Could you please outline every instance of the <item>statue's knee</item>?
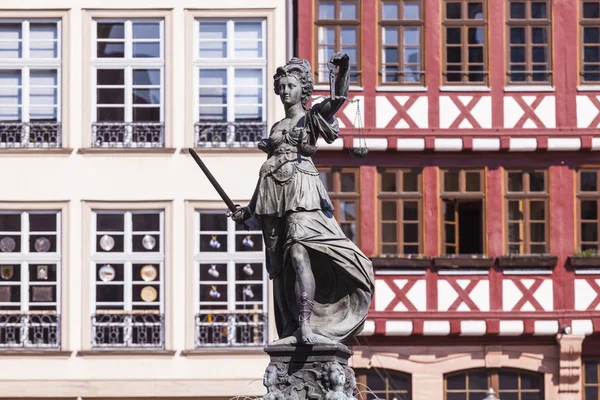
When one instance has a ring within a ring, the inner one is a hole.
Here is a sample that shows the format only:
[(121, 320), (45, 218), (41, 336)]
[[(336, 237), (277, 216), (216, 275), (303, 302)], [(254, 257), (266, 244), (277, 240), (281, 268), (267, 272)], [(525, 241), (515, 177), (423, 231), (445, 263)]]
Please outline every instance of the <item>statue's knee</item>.
[(297, 269), (301, 269), (305, 267), (306, 261), (306, 251), (302, 245), (298, 244), (293, 244), (290, 249), (290, 253), (291, 259), (293, 266)]

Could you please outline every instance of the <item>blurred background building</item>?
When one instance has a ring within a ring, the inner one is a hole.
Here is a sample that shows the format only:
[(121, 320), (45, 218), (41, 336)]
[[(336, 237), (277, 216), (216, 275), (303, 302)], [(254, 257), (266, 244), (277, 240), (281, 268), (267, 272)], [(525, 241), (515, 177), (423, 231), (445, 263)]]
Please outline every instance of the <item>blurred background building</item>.
[[(284, 113), (271, 88), (274, 70), (295, 54), (312, 62), (317, 100), (329, 93), (327, 60), (337, 50), (349, 53), (352, 65), (351, 99), (339, 114), (343, 138), (322, 147), (315, 157), (345, 233), (372, 258), (376, 273), (376, 293), (363, 335), (349, 341), (361, 392), (367, 384), (376, 394), (362, 394), (359, 399), (412, 400), (480, 400), (492, 387), (502, 400), (598, 400), (600, 351), (599, 158), (600, 90), (600, 1), (498, 0), (227, 0), (217, 2), (175, 0), (23, 0), (0, 9), (0, 371), (0, 398), (182, 398), (225, 399), (264, 394), (261, 377), (268, 360), (261, 347), (276, 338), (260, 230), (241, 230), (225, 217), (223, 204), (186, 151), (193, 146), (236, 203), (245, 204), (251, 196), (264, 155), (254, 145)], [(371, 151), (365, 159), (353, 159), (345, 150), (365, 142)]]

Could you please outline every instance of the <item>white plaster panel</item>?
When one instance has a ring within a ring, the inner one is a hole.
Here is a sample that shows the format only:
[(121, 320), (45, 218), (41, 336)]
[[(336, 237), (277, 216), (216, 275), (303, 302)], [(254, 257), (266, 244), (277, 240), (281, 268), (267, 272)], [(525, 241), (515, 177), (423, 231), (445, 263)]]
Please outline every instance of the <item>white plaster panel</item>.
[(390, 303), (394, 299), (395, 295), (386, 282), (382, 279), (376, 279), (375, 284), (375, 294), (374, 298), (375, 304), (375, 311), (383, 311)]
[(463, 147), (463, 143), (461, 138), (435, 138), (434, 143), (434, 149), (437, 151), (461, 151)]
[(460, 114), (460, 111), (449, 96), (440, 96), (439, 100), (440, 110), (439, 116), (440, 120), (440, 128), (449, 128), (456, 119)]
[(472, 143), (472, 151), (499, 151), (501, 144), (499, 138), (473, 138)]
[(385, 128), (395, 115), (396, 111), (393, 106), (385, 96), (376, 96), (376, 128)]
[(545, 96), (539, 105), (534, 111), (536, 115), (541, 121), (543, 123), (545, 128), (555, 128), (556, 126), (555, 96)]
[(450, 332), (450, 321), (424, 321), (423, 330), (423, 335), (427, 336), (434, 335), (432, 336), (444, 335), (448, 335)]
[(397, 321), (394, 320), (390, 321), (386, 321), (386, 335), (391, 336), (408, 336), (412, 334), (413, 329), (413, 325), (412, 321)]
[(428, 98), (425, 96), (420, 96), (413, 104), (407, 112), (419, 129), (420, 128), (428, 128)]
[(592, 138), (592, 146), (591, 150), (597, 151), (595, 150), (600, 150), (600, 138)]
[(359, 335), (360, 336), (369, 336), (374, 335), (375, 331), (375, 322), (371, 320), (366, 320), (362, 331)]
[[(577, 114), (577, 128), (588, 128), (594, 119), (597, 115), (599, 111), (596, 107), (592, 102), (588, 96), (576, 96)], [(596, 96), (597, 99), (600, 99), (600, 97)], [(592, 128), (596, 128), (596, 126)]]
[(589, 335), (593, 333), (593, 324), (592, 320), (572, 320), (571, 326), (572, 330), (572, 334), (585, 336)]
[[(590, 284), (584, 279), (575, 279), (575, 310), (582, 311), (586, 311), (591, 304), (596, 298), (597, 294)], [(595, 279), (596, 284), (600, 284), (600, 279)], [(594, 310), (600, 310), (600, 304)]]
[(489, 280), (484, 279), (479, 281), (472, 291), (469, 297), (470, 297), (477, 307), (482, 311), (490, 311), (490, 301), (489, 284)]
[(502, 304), (503, 302), (502, 309), (504, 311), (512, 311), (515, 306), (522, 296), (522, 294), (512, 281), (508, 279), (504, 279), (502, 283)]
[(537, 148), (537, 138), (509, 138), (509, 151), (535, 151)]
[(343, 140), (342, 138), (338, 138), (335, 140), (330, 144), (327, 143), (323, 138), (319, 138), (317, 141), (317, 146), (322, 150), (343, 150), (344, 146)]
[(481, 336), (486, 334), (487, 328), (486, 321), (480, 321), (475, 320), (471, 321), (461, 321), (461, 336)]
[(536, 290), (534, 294), (534, 298), (538, 301), (545, 311), (553, 311), (553, 281), (550, 279), (544, 279), (540, 287)]
[(471, 113), (483, 129), (491, 128), (492, 124), (492, 107), (491, 96), (483, 96), (472, 109)]
[(365, 109), (364, 104), (364, 96), (355, 96), (352, 98), (353, 102), (347, 104), (347, 105), (343, 110), (344, 115), (355, 125), (355, 120), (357, 111), (357, 107), (360, 105), (361, 112), (363, 124), (364, 124)]
[(454, 289), (450, 285), (446, 280), (440, 279), (442, 280), (438, 280), (438, 311), (447, 311), (452, 304), (458, 297), (458, 295)]
[(504, 320), (499, 322), (499, 331), (500, 335), (505, 336), (516, 336), (520, 335), (524, 333), (524, 325), (523, 321), (517, 320)]
[[(407, 292), (406, 296), (408, 299), (417, 310), (418, 311), (426, 311), (426, 298), (427, 300), (426, 291), (426, 281), (423, 279), (416, 281), (412, 288)], [(394, 283), (399, 287), (403, 288), (408, 281), (406, 280), (394, 280)], [(399, 284), (403, 281), (402, 285)]]
[[(388, 148), (388, 138), (365, 138), (364, 140), (369, 150), (376, 151), (386, 151)], [(362, 144), (362, 140), (356, 137), (353, 141), (353, 147), (360, 147)]]
[(399, 138), (397, 141), (397, 151), (423, 151), (425, 148), (425, 140), (420, 138)]
[(516, 124), (524, 114), (523, 110), (515, 100), (512, 96), (504, 96), (504, 128), (514, 128)]
[(558, 321), (534, 321), (534, 335), (545, 336), (549, 336), (557, 334), (559, 330), (559, 326)]
[(581, 138), (548, 138), (548, 151), (576, 151), (580, 150), (581, 146)]

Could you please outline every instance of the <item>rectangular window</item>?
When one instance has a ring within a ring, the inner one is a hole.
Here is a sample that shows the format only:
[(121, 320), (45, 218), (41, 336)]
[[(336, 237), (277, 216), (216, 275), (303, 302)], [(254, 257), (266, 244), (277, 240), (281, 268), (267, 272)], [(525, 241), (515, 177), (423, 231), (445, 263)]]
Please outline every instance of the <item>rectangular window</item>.
[(317, 80), (316, 84), (329, 84), (329, 73), (328, 62), (334, 53), (342, 51), (348, 54), (350, 61), (350, 83), (361, 85), (361, 72), (359, 68), (361, 56), (360, 48), (361, 26), (361, 2), (356, 0), (316, 0), (316, 12), (315, 25), (317, 41), (316, 46), (317, 73), (316, 71)]
[(577, 194), (578, 200), (578, 209), (577, 213), (578, 227), (578, 246), (581, 251), (593, 251), (598, 252), (600, 245), (598, 234), (600, 221), (599, 215), (600, 197), (599, 182), (600, 170), (596, 169), (583, 169), (578, 172)]
[(381, 0), (380, 15), (381, 73), (380, 84), (424, 85), (424, 64), (423, 11), (422, 0)]
[(164, 19), (94, 19), (92, 26), (93, 32), (92, 67), (93, 105), (92, 147), (164, 147), (164, 70), (165, 66), (164, 33)]
[(327, 190), (334, 207), (334, 217), (347, 237), (356, 244), (360, 243), (359, 222), (360, 199), (359, 186), (359, 168), (326, 168), (319, 168), (321, 181)]
[(410, 255), (423, 253), (422, 228), (422, 183), (421, 170), (384, 168), (379, 171), (379, 232), (380, 242), (379, 249), (380, 255)]
[(61, 72), (61, 20), (32, 19), (30, 20), (1, 20), (0, 25), (0, 147), (61, 147), (61, 103), (60, 98), (61, 86), (60, 82)]
[(508, 254), (523, 254), (548, 253), (549, 249), (548, 242), (548, 222), (547, 201), (548, 195), (547, 186), (547, 172), (542, 170), (506, 170), (506, 184), (507, 234)]
[(267, 66), (266, 19), (196, 19), (195, 24), (195, 33), (196, 47), (194, 61), (195, 86), (197, 91), (197, 118), (195, 126), (195, 144), (199, 146), (210, 146), (214, 147), (247, 145), (255, 143), (266, 136), (266, 70)]
[(488, 60), (487, 39), (488, 33), (487, 22), (488, 16), (486, 0), (443, 0), (443, 83), (449, 85), (458, 85), (462, 84), (473, 85), (488, 85)]
[(507, 59), (508, 63), (507, 67), (508, 85), (550, 85), (552, 81), (552, 47), (551, 43), (552, 25), (552, 19), (551, 0), (507, 0)]
[(91, 297), (94, 308), (92, 318), (92, 348), (164, 348), (164, 312), (165, 308), (164, 289), (164, 210), (138, 210), (134, 211), (104, 210), (94, 210), (92, 220), (92, 243), (94, 243), (90, 268), (93, 281)]
[(599, 391), (600, 387), (599, 370), (600, 361), (596, 360), (585, 360), (583, 364), (583, 379), (584, 387), (583, 400), (600, 400), (600, 396)]
[(600, 81), (600, 1), (581, 0), (580, 9), (580, 34), (579, 38), (580, 44), (580, 75), (582, 84), (598, 84)]
[(60, 316), (61, 306), (60, 302), (61, 262), (61, 213), (57, 211), (0, 211), (0, 348), (60, 348)]
[(441, 195), (443, 218), (443, 226), (442, 233), (444, 248), (444, 254), (484, 254), (484, 233), (485, 229), (484, 214), (484, 171), (477, 169), (446, 169), (441, 171), (441, 185), (442, 191)]
[(194, 220), (195, 244), (194, 261), (195, 280), (198, 291), (196, 297), (198, 310), (195, 323), (195, 347), (215, 347), (262, 346), (267, 343), (267, 291), (268, 287), (262, 233), (259, 226), (252, 220), (247, 221), (251, 230), (247, 231), (240, 225), (236, 224), (221, 210), (196, 210)]

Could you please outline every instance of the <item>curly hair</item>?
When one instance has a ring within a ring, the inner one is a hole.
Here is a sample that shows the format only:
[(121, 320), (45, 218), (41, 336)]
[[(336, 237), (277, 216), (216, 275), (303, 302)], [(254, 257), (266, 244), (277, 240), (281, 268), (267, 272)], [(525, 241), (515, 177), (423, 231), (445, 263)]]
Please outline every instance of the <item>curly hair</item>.
[(313, 82), (310, 63), (306, 60), (294, 57), (284, 66), (277, 68), (276, 73), (273, 77), (274, 81), (274, 88), (275, 94), (280, 95), (279, 88), (279, 82), (281, 78), (288, 76), (293, 76), (300, 82), (302, 90), (302, 97), (301, 101), (304, 109), (308, 109), (308, 101), (313, 91)]

